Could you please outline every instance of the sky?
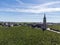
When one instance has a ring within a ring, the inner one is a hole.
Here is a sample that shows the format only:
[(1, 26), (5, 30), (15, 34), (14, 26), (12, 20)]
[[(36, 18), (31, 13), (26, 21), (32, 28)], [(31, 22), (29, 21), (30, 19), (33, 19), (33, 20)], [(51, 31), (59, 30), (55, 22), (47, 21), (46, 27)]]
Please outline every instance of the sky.
[(46, 15), (47, 21), (48, 22), (56, 22), (60, 23), (60, 0), (0, 0), (0, 21), (2, 21), (7, 22), (5, 21), (10, 22), (43, 22), (44, 13)]

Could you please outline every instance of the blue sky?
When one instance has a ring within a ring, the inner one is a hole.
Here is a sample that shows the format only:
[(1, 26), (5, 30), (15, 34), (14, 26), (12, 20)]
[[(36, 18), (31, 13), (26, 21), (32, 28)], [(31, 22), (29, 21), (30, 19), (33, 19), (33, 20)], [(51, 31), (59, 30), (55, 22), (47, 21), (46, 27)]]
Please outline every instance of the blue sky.
[(0, 21), (14, 22), (42, 22), (43, 20), (44, 13), (45, 13), (47, 18), (47, 22), (60, 22), (60, 0), (0, 0)]

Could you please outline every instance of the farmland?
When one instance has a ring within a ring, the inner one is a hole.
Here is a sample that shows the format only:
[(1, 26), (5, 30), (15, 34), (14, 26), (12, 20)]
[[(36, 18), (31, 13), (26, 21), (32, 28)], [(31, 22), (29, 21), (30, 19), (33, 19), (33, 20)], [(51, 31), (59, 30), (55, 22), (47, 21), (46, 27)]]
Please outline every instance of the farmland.
[(41, 29), (28, 27), (29, 26), (20, 26), (8, 27), (4, 27), (0, 26), (0, 45), (60, 45), (60, 34), (59, 34), (52, 32), (47, 31), (47, 30), (43, 32)]

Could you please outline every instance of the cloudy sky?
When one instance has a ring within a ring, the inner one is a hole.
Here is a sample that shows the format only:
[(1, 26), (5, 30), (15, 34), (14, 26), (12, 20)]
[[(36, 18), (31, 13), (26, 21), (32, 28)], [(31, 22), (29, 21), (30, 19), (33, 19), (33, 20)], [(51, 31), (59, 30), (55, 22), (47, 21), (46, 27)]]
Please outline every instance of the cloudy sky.
[(47, 18), (47, 22), (60, 22), (60, 0), (0, 0), (0, 21), (4, 21), (17, 22), (42, 22), (44, 14), (45, 13)]

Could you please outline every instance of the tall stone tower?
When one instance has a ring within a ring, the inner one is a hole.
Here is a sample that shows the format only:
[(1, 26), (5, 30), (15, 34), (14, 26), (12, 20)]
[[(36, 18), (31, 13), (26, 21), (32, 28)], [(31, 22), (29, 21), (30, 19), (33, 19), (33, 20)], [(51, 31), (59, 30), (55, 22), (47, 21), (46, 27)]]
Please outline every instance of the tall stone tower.
[(43, 30), (46, 30), (47, 27), (46, 22), (46, 15), (44, 13), (43, 24)]

